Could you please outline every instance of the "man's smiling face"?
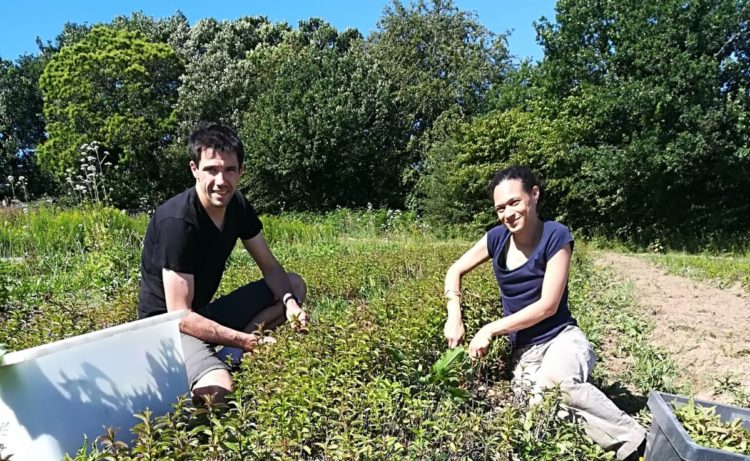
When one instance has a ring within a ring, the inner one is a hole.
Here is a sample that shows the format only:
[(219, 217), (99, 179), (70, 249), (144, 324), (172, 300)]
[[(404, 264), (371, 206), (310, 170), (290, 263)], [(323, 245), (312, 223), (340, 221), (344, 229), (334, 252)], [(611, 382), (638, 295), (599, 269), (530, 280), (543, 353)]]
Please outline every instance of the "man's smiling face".
[(202, 150), (200, 162), (197, 166), (192, 160), (189, 165), (196, 180), (196, 187), (203, 207), (207, 210), (211, 208), (223, 208), (228, 205), (234, 193), (236, 185), (242, 173), (242, 168), (239, 164), (236, 152), (220, 152), (210, 148)]

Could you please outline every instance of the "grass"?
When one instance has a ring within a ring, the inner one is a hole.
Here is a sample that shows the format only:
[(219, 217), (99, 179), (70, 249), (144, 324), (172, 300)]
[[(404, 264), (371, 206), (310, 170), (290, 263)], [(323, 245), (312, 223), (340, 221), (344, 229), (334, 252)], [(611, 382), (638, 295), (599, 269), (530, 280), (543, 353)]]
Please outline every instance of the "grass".
[(709, 281), (721, 288), (729, 287), (739, 284), (744, 289), (746, 293), (750, 293), (750, 256), (745, 255), (723, 256), (715, 256), (702, 254), (696, 255), (680, 253), (668, 253), (647, 256), (648, 260), (672, 274), (688, 277), (695, 280)]
[[(313, 323), (310, 334), (300, 336), (284, 326), (275, 335), (280, 343), (244, 363), (236, 376), (237, 390), (228, 408), (194, 408), (181, 401), (172, 413), (159, 418), (143, 413), (143, 424), (131, 429), (137, 434), (136, 446), (129, 450), (117, 443), (117, 434), (104, 434), (98, 448), (86, 447), (75, 459), (510, 459), (611, 459), (611, 455), (592, 444), (575, 424), (554, 417), (560, 399), (552, 392), (541, 406), (530, 407), (509, 392), (507, 378), (508, 345), (504, 339), (495, 340), (487, 359), (472, 363), (460, 349), (448, 357), (442, 334), (445, 306), (441, 296), (443, 275), (449, 264), (473, 243), (469, 241), (439, 239), (446, 231), (427, 228), (408, 214), (374, 210), (356, 213), (344, 210), (325, 216), (264, 217), (264, 232), (285, 267), (303, 275), (309, 286), (309, 303)], [(44, 209), (10, 217), (0, 233), (0, 256), (16, 258), (0, 261), (0, 341), (13, 351), (135, 319), (140, 243), (147, 217), (128, 217), (112, 209), (60, 210)], [(593, 269), (584, 246), (577, 244), (570, 282), (571, 308), (602, 358), (595, 380), (608, 391), (630, 388), (636, 401), (650, 387), (669, 390), (673, 371), (665, 354), (643, 343), (648, 327), (631, 307), (633, 301), (626, 288)], [(495, 282), (489, 264), (466, 277), (464, 304), (467, 338), (501, 312)], [(238, 250), (231, 257), (219, 292), (225, 292), (260, 275), (248, 255)], [(628, 367), (608, 372), (609, 359), (624, 359)], [(611, 337), (619, 338), (614, 349), (604, 347)]]

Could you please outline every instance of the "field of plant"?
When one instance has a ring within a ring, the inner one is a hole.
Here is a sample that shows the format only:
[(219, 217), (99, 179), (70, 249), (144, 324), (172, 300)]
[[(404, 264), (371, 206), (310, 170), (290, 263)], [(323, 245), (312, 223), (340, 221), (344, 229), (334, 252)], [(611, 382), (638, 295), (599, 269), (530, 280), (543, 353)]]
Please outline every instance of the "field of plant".
[(707, 280), (722, 288), (740, 284), (746, 292), (750, 293), (750, 256), (725, 256), (695, 255), (680, 253), (668, 253), (661, 255), (652, 255), (648, 257), (649, 260), (669, 272), (674, 274), (688, 277), (698, 280)]
[[(88, 441), (73, 459), (332, 459), (478, 459), (537, 460), (612, 459), (584, 435), (575, 423), (556, 417), (559, 400), (553, 391), (541, 405), (530, 407), (508, 389), (507, 342), (496, 340), (487, 359), (472, 363), (460, 348), (448, 352), (441, 334), (446, 312), (441, 294), (445, 269), (472, 243), (467, 239), (445, 239), (407, 214), (374, 210), (356, 213), (343, 211), (324, 216), (264, 217), (265, 234), (285, 267), (303, 275), (309, 285), (310, 332), (301, 335), (284, 326), (273, 334), (279, 342), (244, 361), (236, 374), (237, 390), (227, 407), (194, 407), (186, 401), (178, 402), (173, 413), (159, 418), (143, 412), (142, 423), (131, 429), (137, 435), (134, 447), (124, 447), (115, 431), (103, 435), (97, 448)], [(140, 247), (148, 216), (131, 217), (113, 208), (85, 208), (63, 211), (45, 209), (4, 214), (0, 234), (0, 341), (8, 350), (18, 350), (135, 319)], [(665, 353), (648, 345), (649, 326), (639, 316), (626, 289), (592, 267), (584, 244), (576, 247), (570, 283), (572, 310), (596, 348), (601, 361), (593, 379), (624, 408), (633, 413), (644, 407), (644, 394), (651, 388), (671, 391), (675, 369)], [(465, 311), (468, 338), (489, 319), (499, 315), (498, 293), (489, 265), (466, 278)], [(220, 291), (225, 292), (260, 275), (244, 250), (232, 254)], [(611, 358), (627, 365), (616, 369), (607, 366)], [(648, 425), (648, 414), (638, 415)]]

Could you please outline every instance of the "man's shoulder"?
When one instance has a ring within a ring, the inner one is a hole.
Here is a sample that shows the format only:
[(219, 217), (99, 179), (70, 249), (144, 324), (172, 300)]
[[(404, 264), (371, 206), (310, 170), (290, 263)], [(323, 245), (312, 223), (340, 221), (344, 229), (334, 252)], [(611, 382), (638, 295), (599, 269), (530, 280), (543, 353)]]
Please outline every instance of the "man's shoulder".
[(229, 226), (235, 226), (238, 233), (238, 237), (243, 240), (246, 240), (254, 237), (260, 233), (263, 227), (256, 211), (252, 205), (242, 194), (239, 190), (236, 190), (228, 208), (228, 213), (233, 217), (227, 221)]
[(170, 198), (158, 207), (152, 219), (157, 226), (164, 221), (174, 219), (185, 222), (189, 224), (195, 224), (196, 216), (193, 202), (195, 188), (190, 188)]
[(244, 196), (239, 190), (235, 190), (232, 198), (229, 205), (230, 207), (234, 207), (240, 209), (244, 211), (249, 209), (255, 212), (252, 205)]

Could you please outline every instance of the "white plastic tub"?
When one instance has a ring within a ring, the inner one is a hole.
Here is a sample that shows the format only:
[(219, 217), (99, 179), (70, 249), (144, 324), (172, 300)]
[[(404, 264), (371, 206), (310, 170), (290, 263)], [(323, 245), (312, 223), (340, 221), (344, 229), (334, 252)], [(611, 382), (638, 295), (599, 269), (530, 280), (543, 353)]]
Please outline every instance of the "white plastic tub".
[(130, 442), (132, 437), (129, 429), (139, 421), (132, 415), (149, 407), (156, 415), (167, 413), (180, 394), (189, 392), (178, 325), (184, 313), (176, 312), (141, 320), (45, 345), (4, 355), (0, 368), (0, 444), (6, 446), (2, 454), (12, 454), (14, 461), (32, 460), (37, 461), (62, 459), (66, 453), (74, 454), (83, 444), (86, 435), (90, 443), (104, 432), (104, 427), (118, 427), (118, 440)]

